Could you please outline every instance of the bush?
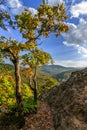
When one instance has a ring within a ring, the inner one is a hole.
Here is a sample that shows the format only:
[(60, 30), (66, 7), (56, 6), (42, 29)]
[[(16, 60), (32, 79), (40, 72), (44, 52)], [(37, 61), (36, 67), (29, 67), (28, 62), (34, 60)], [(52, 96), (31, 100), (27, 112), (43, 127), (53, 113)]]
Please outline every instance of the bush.
[(24, 109), (24, 113), (31, 113), (36, 112), (37, 107), (39, 106), (39, 102), (38, 101), (36, 105), (34, 102), (34, 97), (32, 96), (30, 97), (25, 100), (23, 100)]
[[(16, 98), (15, 91), (15, 85), (14, 78), (11, 76), (1, 76), (0, 79), (0, 106), (1, 106), (0, 108), (2, 108), (1, 111), (3, 111), (3, 112), (8, 110), (9, 111), (18, 109), (17, 108)], [(24, 106), (24, 113), (29, 112), (34, 110), (34, 106), (35, 106), (33, 103), (33, 99), (32, 95), (33, 96), (32, 92), (27, 84), (23, 84), (22, 87), (23, 102)], [(3, 108), (4, 106), (4, 110)], [(29, 107), (29, 111), (28, 109)]]
[(3, 105), (1, 104), (8, 106), (8, 108), (11, 104), (15, 103), (16, 99), (15, 96), (14, 85), (14, 81), (12, 77), (10, 76), (3, 76), (1, 77), (0, 78), (0, 105)]
[(58, 81), (47, 74), (41, 73), (43, 74), (38, 75), (38, 93), (40, 94), (45, 91), (45, 90), (50, 89), (55, 86), (59, 84), (59, 82)]

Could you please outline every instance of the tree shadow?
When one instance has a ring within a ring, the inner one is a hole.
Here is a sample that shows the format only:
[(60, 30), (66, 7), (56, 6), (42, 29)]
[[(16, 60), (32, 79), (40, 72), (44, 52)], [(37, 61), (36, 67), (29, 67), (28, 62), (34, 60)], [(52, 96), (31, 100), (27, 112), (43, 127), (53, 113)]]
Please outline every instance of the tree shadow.
[(3, 130), (7, 129), (6, 130), (8, 129), (11, 130), (19, 130), (21, 127), (22, 129), (25, 124), (25, 122), (24, 117), (19, 118), (16, 114), (12, 113), (4, 113), (6, 114), (1, 114), (0, 117), (0, 129)]

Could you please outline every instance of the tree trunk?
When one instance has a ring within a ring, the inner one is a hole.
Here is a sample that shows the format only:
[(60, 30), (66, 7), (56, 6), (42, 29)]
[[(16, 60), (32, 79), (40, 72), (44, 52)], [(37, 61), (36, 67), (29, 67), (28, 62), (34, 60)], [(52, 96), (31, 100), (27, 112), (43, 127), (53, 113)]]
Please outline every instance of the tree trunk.
[[(37, 82), (36, 75), (33, 80), (34, 84), (34, 90), (33, 88), (34, 96), (34, 104), (37, 105)], [(37, 106), (35, 106), (35, 113), (37, 113)]]
[(33, 80), (34, 84), (34, 91), (33, 89), (34, 93), (34, 103), (37, 104), (37, 77), (36, 79), (37, 73), (37, 67), (35, 67), (35, 72)]
[(21, 80), (20, 71), (20, 67), (18, 62), (17, 60), (14, 64), (15, 68), (15, 74), (16, 88), (16, 98), (18, 106), (18, 111), (19, 117), (22, 117), (23, 115), (23, 104), (22, 100), (21, 87)]
[(34, 103), (37, 104), (37, 83), (36, 79), (32, 80), (34, 81), (34, 90), (33, 88), (34, 94)]

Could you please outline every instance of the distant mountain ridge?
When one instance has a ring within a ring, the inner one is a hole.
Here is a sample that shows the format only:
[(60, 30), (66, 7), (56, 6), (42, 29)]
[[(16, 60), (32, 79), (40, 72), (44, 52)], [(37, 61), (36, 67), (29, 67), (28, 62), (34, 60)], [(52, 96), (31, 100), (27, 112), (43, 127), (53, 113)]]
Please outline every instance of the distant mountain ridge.
[(71, 67), (66, 67), (58, 65), (44, 65), (43, 67), (42, 65), (41, 71), (46, 71), (44, 72), (48, 73), (52, 75), (60, 73), (66, 71), (73, 70), (77, 70), (79, 68)]
[(71, 72), (75, 71), (80, 69), (81, 68), (70, 67), (66, 67), (59, 65), (45, 65), (41, 67), (41, 71), (46, 73), (50, 75), (54, 78), (61, 82), (64, 81), (66, 81), (68, 79), (71, 74)]

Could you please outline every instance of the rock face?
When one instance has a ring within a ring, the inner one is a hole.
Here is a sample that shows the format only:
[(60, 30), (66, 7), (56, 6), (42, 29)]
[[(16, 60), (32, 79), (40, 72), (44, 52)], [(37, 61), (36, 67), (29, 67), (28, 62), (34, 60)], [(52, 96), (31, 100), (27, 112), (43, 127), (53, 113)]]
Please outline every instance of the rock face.
[(54, 124), (54, 130), (87, 130), (87, 69), (85, 69), (83, 70), (77, 71), (72, 73), (70, 78), (65, 82), (59, 86), (53, 88), (43, 95), (43, 97), (50, 107), (52, 111)]

